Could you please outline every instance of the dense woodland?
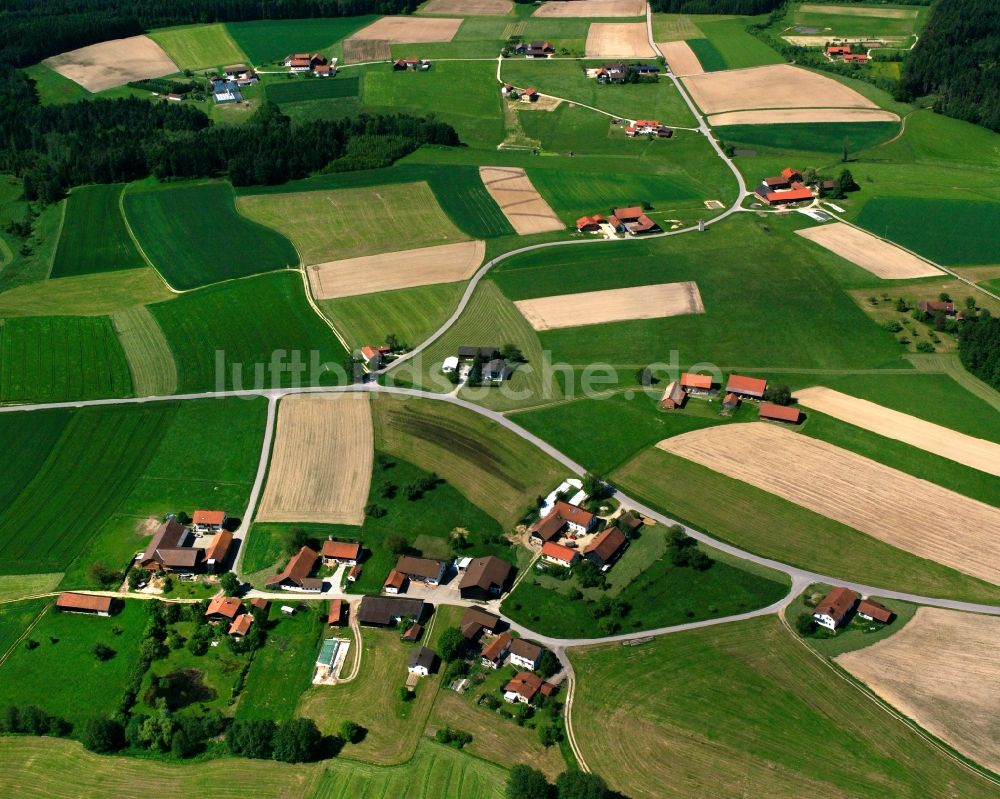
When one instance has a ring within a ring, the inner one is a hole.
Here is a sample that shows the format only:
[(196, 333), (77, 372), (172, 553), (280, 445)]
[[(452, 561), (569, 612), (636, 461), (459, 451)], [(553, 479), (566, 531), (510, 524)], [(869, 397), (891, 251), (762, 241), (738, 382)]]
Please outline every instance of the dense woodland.
[(992, 317), (981, 313), (978, 318), (967, 320), (962, 325), (959, 339), (961, 360), (964, 366), (983, 381), (1000, 390), (1000, 317)]
[(934, 108), (942, 113), (1000, 131), (1000, 11), (996, 0), (941, 0), (933, 9), (921, 38), (905, 65), (902, 77), (902, 88), (909, 99), (933, 93), (939, 95)]
[(650, 4), (654, 12), (674, 13), (757, 15), (770, 12), (784, 4), (787, 0), (651, 0)]

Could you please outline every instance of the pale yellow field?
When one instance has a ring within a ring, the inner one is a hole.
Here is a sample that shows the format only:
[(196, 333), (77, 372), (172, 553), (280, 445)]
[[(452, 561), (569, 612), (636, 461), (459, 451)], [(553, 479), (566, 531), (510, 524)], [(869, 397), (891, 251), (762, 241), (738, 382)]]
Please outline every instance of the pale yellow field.
[(627, 320), (659, 318), (680, 315), (704, 313), (704, 308), (697, 285), (693, 282), (679, 282), (581, 293), (515, 301), (517, 307), (536, 331)]
[(829, 122), (894, 122), (899, 121), (898, 115), (888, 111), (873, 109), (849, 108), (806, 108), (802, 109), (782, 109), (738, 111), (709, 115), (708, 123), (713, 126), (748, 124), (775, 124)]
[(702, 74), (704, 70), (695, 54), (686, 41), (674, 41), (657, 44), (666, 59), (671, 71), (676, 75), (680, 76)]
[(417, 43), (450, 42), (454, 37), (463, 21), (461, 18), (425, 18), (409, 16), (391, 16), (381, 18), (353, 34), (349, 39), (376, 40), (384, 40), (393, 43)]
[(834, 15), (857, 16), (892, 19), (915, 19), (918, 14), (917, 10), (901, 9), (890, 9), (850, 6), (838, 6), (821, 4), (803, 4), (798, 11), (802, 13), (812, 13)]
[(480, 167), (479, 172), (485, 187), (519, 235), (529, 235), (534, 233), (563, 230), (565, 226), (552, 209), (537, 191), (522, 168), (512, 167)]
[(176, 363), (170, 346), (161, 328), (146, 305), (138, 305), (131, 308), (117, 311), (111, 315), (112, 323), (128, 362), (132, 378), (135, 395), (139, 397), (169, 395), (176, 392), (178, 383)]
[(260, 521), (362, 524), (370, 483), (374, 449), (372, 421), (369, 398), (363, 395), (313, 394), (288, 396), (280, 402), (271, 462), (258, 516)]
[(131, 81), (164, 76), (178, 72), (178, 68), (159, 45), (147, 36), (136, 36), (108, 41), (74, 50), (46, 59), (43, 63), (92, 92), (97, 92), (124, 85)]
[(645, 23), (595, 23), (589, 26), (584, 55), (591, 57), (653, 58), (655, 54), (650, 46)]
[(469, 279), (481, 264), (485, 253), (485, 241), (472, 241), (329, 262), (308, 267), (307, 272), (314, 297), (318, 299), (330, 299), (433, 284), (451, 282)]
[(512, 11), (513, 3), (509, 0), (431, 0), (419, 9), (421, 14), (457, 14), (467, 16), (483, 15), (488, 16), (503, 16), (508, 14)]
[(1000, 478), (1000, 444), (965, 434), (886, 407), (821, 386), (795, 391), (800, 404), (885, 437), (898, 440)]
[(533, 17), (566, 18), (593, 17), (597, 18), (618, 17), (635, 17), (644, 15), (646, 3), (642, 0), (551, 0), (543, 3), (534, 13)]
[(658, 447), (773, 494), (842, 523), (896, 547), (1000, 586), (1000, 524), (1000, 510), (838, 447), (768, 423), (758, 422), (697, 430), (661, 441)]
[(799, 235), (823, 247), (883, 279), (905, 279), (942, 275), (941, 271), (918, 257), (853, 226), (838, 222), (795, 231)]
[(830, 78), (790, 65), (780, 64), (743, 69), (714, 72), (684, 78), (684, 83), (701, 110), (708, 114), (737, 110), (781, 108), (831, 108), (838, 107), (877, 108), (876, 104), (850, 88)]
[(995, 772), (1000, 773), (1000, 629), (1000, 618), (922, 606), (911, 621), (897, 633), (868, 647), (836, 656), (837, 663), (868, 686), (894, 707), (964, 755)]

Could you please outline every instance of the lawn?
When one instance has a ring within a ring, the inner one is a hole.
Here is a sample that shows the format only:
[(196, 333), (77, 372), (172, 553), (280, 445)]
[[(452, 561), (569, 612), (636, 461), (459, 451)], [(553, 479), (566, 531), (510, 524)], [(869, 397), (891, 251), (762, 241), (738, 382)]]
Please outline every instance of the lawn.
[[(828, 518), (749, 485), (653, 447), (611, 474), (611, 479), (620, 489), (657, 509), (725, 541), (778, 561), (850, 580), (926, 595), (1000, 604), (1000, 588), (900, 550)], [(828, 546), (828, 541), (837, 541), (837, 547)]]
[(580, 365), (598, 363), (638, 366), (674, 357), (681, 368), (697, 362), (760, 368), (768, 366), (822, 368), (880, 367), (899, 359), (899, 348), (893, 336), (873, 323), (840, 288), (823, 266), (831, 261), (806, 249), (778, 224), (743, 215), (699, 233), (651, 241), (621, 242), (549, 250), (543, 255), (531, 253), (503, 262), (491, 277), (510, 300), (687, 280), (696, 281), (707, 312), (703, 314), (543, 331), (539, 335), (542, 347), (552, 352), (554, 361)]
[[(721, 57), (726, 69), (739, 69), (763, 65), (783, 63), (784, 59), (778, 53), (763, 42), (747, 32), (746, 27), (750, 20), (745, 17), (737, 17), (729, 19), (698, 20), (697, 24), (701, 31)], [(702, 62), (706, 69), (710, 71), (708, 65)], [(696, 50), (700, 60), (702, 54)]]
[(4, 656), (20, 636), (35, 619), (50, 600), (36, 599), (0, 604), (0, 659)]
[[(169, 404), (98, 407), (69, 411), (70, 420), (43, 462), (41, 447), (30, 454), (20, 480), (24, 487), (0, 512), (0, 572), (26, 574), (64, 571), (76, 559), (129, 493), (148, 464), (175, 411)], [(40, 465), (28, 483), (23, 480), (40, 461)]]
[(351, 346), (383, 343), (389, 334), (395, 335), (398, 341), (414, 346), (423, 341), (441, 325), (456, 307), (465, 287), (465, 283), (457, 282), (424, 286), (328, 300), (318, 300), (317, 304)]
[(127, 219), (144, 253), (175, 289), (191, 289), (224, 280), (297, 266), (299, 260), (291, 243), (274, 231), (249, 221), (236, 212), (233, 188), (225, 182), (172, 187), (162, 187), (151, 190), (131, 190), (125, 193), (124, 204)]
[[(617, 620), (623, 633), (652, 629), (742, 613), (776, 602), (788, 593), (789, 583), (775, 571), (771, 579), (742, 569), (730, 562), (718, 559), (706, 572), (672, 565), (664, 547), (660, 555), (626, 585), (619, 587), (614, 567), (608, 574), (609, 581), (619, 589), (613, 594), (630, 607), (629, 611)], [(594, 615), (592, 601), (601, 591), (583, 600), (570, 598), (570, 590), (579, 587), (575, 579), (560, 583), (528, 576), (524, 578), (504, 602), (502, 608), (505, 615), (540, 634), (558, 637), (577, 638), (599, 637), (607, 634), (605, 627)], [(662, 525), (642, 528), (641, 537), (663, 537), (667, 533)], [(703, 548), (710, 556), (715, 554), (711, 549)]]
[(995, 232), (1000, 226), (1000, 203), (982, 200), (945, 200), (927, 197), (904, 197), (882, 198), (877, 197), (867, 201), (857, 219), (857, 224), (880, 236), (885, 237), (934, 261), (948, 265), (983, 264), (1000, 263), (1000, 241)]
[(298, 52), (329, 52), (333, 44), (374, 21), (377, 17), (368, 15), (343, 17), (288, 20), (266, 20), (230, 23), (226, 26), (230, 34), (254, 65), (260, 66), (280, 61), (288, 54)]
[[(39, 646), (30, 650), (22, 643), (0, 667), (0, 706), (11, 704), (35, 704), (47, 712), (69, 720), (79, 731), (82, 723), (96, 715), (105, 714), (117, 706), (131, 670), (135, 667), (146, 619), (145, 602), (126, 602), (120, 614), (111, 618), (60, 613), (49, 609), (29, 635)], [(103, 663), (91, 651), (98, 641), (110, 646), (117, 654)], [(112, 628), (117, 625), (122, 633), (116, 635)]]
[(155, 30), (150, 33), (150, 37), (161, 47), (181, 70), (195, 70), (213, 68), (245, 62), (247, 57), (230, 35), (225, 24), (218, 23), (185, 26)]
[(467, 240), (467, 236), (451, 223), (438, 204), (428, 183), (416, 183), (320, 192), (298, 192), (286, 194), (243, 195), (239, 200), (239, 210), (247, 218), (278, 231), (293, 243), (303, 263), (307, 265), (354, 257), (444, 244)]
[(124, 270), (145, 267), (146, 263), (138, 252), (125, 224), (120, 207), (123, 184), (106, 184), (79, 187), (71, 192), (68, 199), (60, 240), (55, 255), (51, 277), (55, 278), (100, 272)]
[(126, 357), (116, 337), (110, 319), (105, 317), (49, 316), (45, 317), (17, 317), (3, 320), (0, 326), (0, 403), (50, 402), (132, 396), (132, 384)]
[(288, 80), (265, 83), (266, 99), (278, 104), (311, 101), (319, 101), (360, 96), (360, 76), (340, 76), (335, 78), (321, 78), (301, 77)]
[(44, 64), (36, 64), (23, 70), (35, 83), (41, 103), (44, 105), (69, 103), (92, 97), (92, 93), (88, 91), (74, 81), (61, 75), (57, 72)]
[[(307, 303), (300, 274), (281, 273), (209, 287), (149, 307), (171, 346), (178, 369), (179, 391), (231, 388), (301, 385), (329, 385), (343, 380), (346, 354), (330, 329)], [(296, 356), (304, 367), (302, 375), (296, 375), (288, 365)], [(275, 359), (287, 366), (278, 375), (271, 366)], [(217, 373), (216, 366), (220, 360), (225, 373)]]
[(727, 62), (719, 50), (712, 41), (706, 38), (693, 38), (687, 40), (687, 43), (697, 57), (700, 64), (705, 72), (711, 72), (724, 70), (728, 68)]
[(499, 424), (476, 413), (440, 401), (379, 396), (374, 404), (376, 449), (407, 461), (428, 472), (435, 472), (446, 480), (474, 504), (494, 517), (505, 530), (513, 527), (537, 497), (546, 495), (566, 477), (565, 469), (528, 442), (501, 428)]
[(290, 601), (297, 611), (290, 617), (279, 610), (280, 602), (273, 602), (270, 607), (266, 643), (255, 655), (235, 714), (238, 719), (270, 719), (278, 721), (292, 718), (300, 698), (310, 685), (316, 658), (319, 652), (326, 619), (324, 602), (297, 603)]
[(848, 142), (850, 152), (865, 150), (891, 138), (899, 131), (900, 125), (894, 122), (865, 122), (861, 123), (799, 123), (764, 125), (736, 125), (720, 126), (713, 129), (716, 136), (727, 145), (752, 149), (756, 147), (772, 149), (776, 151), (799, 151), (828, 154), (832, 156), (841, 156), (845, 138)]
[(27, 596), (36, 596), (54, 591), (65, 575), (61, 572), (18, 575), (0, 575), (0, 602), (18, 600)]
[[(995, 795), (995, 786), (955, 762), (833, 672), (773, 616), (666, 636), (635, 648), (616, 645), (570, 650), (578, 681), (573, 709), (573, 728), (587, 764), (607, 779), (612, 788), (632, 796), (683, 797), (710, 795), (722, 799), (748, 796), (799, 797), (804, 795), (886, 797), (983, 797)], [(663, 762), (685, 763), (664, 778)], [(621, 686), (619, 691), (607, 691), (609, 682)]]
[(73, 315), (82, 316), (103, 316), (144, 304), (169, 299), (174, 297), (154, 269), (147, 267), (119, 272), (104, 272), (28, 283), (0, 293), (0, 317)]
[(421, 678), (415, 690), (416, 698), (406, 703), (400, 698), (399, 688), (407, 682), (406, 659), (412, 645), (402, 642), (399, 630), (364, 628), (362, 632), (362, 653), (360, 671), (354, 681), (333, 686), (310, 686), (300, 701), (297, 715), (313, 718), (324, 733), (335, 734), (343, 721), (354, 721), (366, 729), (366, 736), (357, 744), (345, 746), (339, 758), (383, 765), (401, 764), (410, 760), (421, 738), (440, 684), (440, 675)]

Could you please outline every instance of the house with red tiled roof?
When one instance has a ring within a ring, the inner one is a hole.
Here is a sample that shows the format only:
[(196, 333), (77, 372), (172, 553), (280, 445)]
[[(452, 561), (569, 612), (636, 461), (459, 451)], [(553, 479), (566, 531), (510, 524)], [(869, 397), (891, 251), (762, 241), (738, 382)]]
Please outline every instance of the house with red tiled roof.
[(505, 701), (511, 703), (518, 703), (529, 704), (539, 695), (547, 697), (552, 695), (556, 691), (556, 687), (532, 672), (520, 672), (503, 687)]
[(220, 571), (224, 565), (234, 539), (233, 533), (227, 530), (221, 530), (214, 538), (211, 544), (205, 551), (205, 564), (208, 571), (214, 573)]
[(243, 611), (242, 603), (238, 597), (215, 596), (211, 599), (204, 615), (211, 622), (217, 622), (225, 620), (231, 621)]
[(859, 63), (863, 64), (869, 62), (869, 56), (865, 53), (860, 53), (852, 54), (844, 54), (843, 59), (845, 63)]
[(543, 544), (541, 551), (541, 556), (543, 560), (551, 564), (568, 568), (574, 564), (580, 557), (580, 553), (576, 550), (550, 541)]
[(359, 542), (349, 542), (328, 540), (323, 543), (320, 553), (326, 566), (333, 566), (341, 564), (355, 565), (360, 560), (362, 547)]
[(390, 572), (383, 585), (383, 591), (388, 594), (396, 594), (405, 593), (405, 588), (407, 581), (407, 576), (403, 573), (393, 568)]
[(108, 596), (101, 596), (70, 592), (61, 592), (56, 602), (56, 609), (62, 612), (77, 613), (90, 615), (109, 616), (113, 605), (113, 598)]
[(858, 616), (866, 620), (873, 621), (877, 621), (881, 623), (889, 623), (895, 614), (890, 609), (878, 602), (868, 599), (863, 599), (859, 604), (857, 610)]
[(235, 618), (230, 625), (228, 629), (228, 635), (238, 639), (246, 635), (253, 623), (253, 616), (248, 613), (243, 613)]
[(332, 599), (329, 603), (327, 622), (328, 626), (340, 626), (343, 612), (343, 601), (340, 599)]
[(483, 665), (488, 668), (495, 669), (499, 668), (503, 663), (512, 642), (512, 638), (508, 633), (504, 632), (492, 639), (482, 651), (481, 658)]
[(681, 387), (690, 393), (708, 392), (713, 389), (713, 378), (709, 375), (705, 375), (689, 373), (682, 373), (679, 380)]
[(857, 603), (858, 595), (846, 587), (834, 587), (814, 609), (813, 618), (817, 624), (831, 630), (835, 630), (842, 625)]
[(543, 543), (554, 540), (565, 530), (580, 534), (585, 534), (591, 531), (596, 523), (596, 518), (593, 514), (578, 506), (560, 500), (556, 502), (552, 510), (544, 517), (535, 522), (529, 529), (529, 537), (538, 543)]
[(195, 532), (201, 534), (214, 533), (220, 531), (228, 518), (224, 510), (196, 510), (192, 517), (192, 527)]
[(843, 56), (851, 53), (851, 46), (849, 45), (833, 45), (827, 47), (826, 52), (828, 56)]
[(536, 102), (539, 98), (539, 94), (536, 89), (532, 87), (529, 87), (524, 89), (521, 95), (521, 102)]
[(621, 556), (628, 544), (628, 540), (622, 531), (617, 527), (608, 527), (595, 538), (583, 553), (583, 557), (592, 562), (602, 571), (607, 571)]
[(742, 398), (762, 399), (767, 386), (767, 381), (762, 379), (732, 374), (727, 382), (726, 391)]
[(759, 419), (767, 421), (775, 421), (796, 424), (800, 421), (801, 414), (798, 408), (790, 406), (784, 406), (769, 402), (762, 402), (759, 411)]
[(576, 227), (579, 232), (596, 232), (600, 231), (600, 226), (607, 221), (602, 215), (598, 214), (580, 217), (576, 222)]

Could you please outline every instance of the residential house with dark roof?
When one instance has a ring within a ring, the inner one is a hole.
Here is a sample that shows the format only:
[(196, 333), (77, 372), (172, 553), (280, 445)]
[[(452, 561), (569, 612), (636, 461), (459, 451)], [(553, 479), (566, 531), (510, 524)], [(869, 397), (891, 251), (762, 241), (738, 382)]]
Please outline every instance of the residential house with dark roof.
[(427, 677), (435, 668), (438, 660), (436, 653), (432, 650), (424, 646), (413, 648), (407, 659), (407, 668), (409, 673)]
[(473, 559), (467, 567), (458, 585), (460, 593), (463, 599), (476, 599), (484, 601), (500, 596), (509, 585), (513, 572), (512, 565), (494, 556), (488, 556)]
[(857, 603), (858, 595), (846, 587), (834, 587), (814, 609), (813, 617), (817, 624), (831, 630), (835, 630), (842, 625)]
[(411, 619), (421, 623), (428, 607), (424, 601), (418, 598), (365, 595), (361, 601), (357, 616), (359, 623), (370, 626), (391, 626), (398, 623), (403, 619)]
[(140, 567), (150, 571), (193, 571), (200, 565), (204, 550), (191, 546), (191, 537), (186, 527), (171, 517), (158, 527), (139, 562)]
[(323, 579), (310, 576), (319, 561), (319, 554), (308, 547), (303, 546), (289, 561), (284, 570), (267, 581), (264, 586), (271, 590), (275, 589), (304, 592), (318, 592), (322, 590)]
[(612, 526), (601, 532), (583, 552), (583, 557), (592, 562), (602, 571), (607, 571), (621, 556), (628, 544), (626, 536), (618, 527)]
[(469, 607), (464, 613), (459, 623), (463, 637), (469, 641), (477, 640), (482, 633), (494, 634), (500, 622), (499, 617), (475, 607)]
[(547, 41), (532, 41), (526, 45), (523, 51), (527, 58), (548, 58), (555, 52), (555, 48)]
[(520, 638), (512, 640), (509, 649), (509, 660), (510, 664), (516, 667), (533, 671), (538, 667), (544, 650), (538, 645)]
[(403, 574), (412, 581), (425, 583), (429, 585), (438, 585), (443, 581), (446, 570), (446, 563), (442, 561), (408, 556), (400, 556), (396, 562), (395, 570)]
[(943, 313), (948, 316), (954, 316), (956, 312), (955, 306), (953, 302), (949, 301), (923, 300), (918, 302), (918, 309), (924, 313), (933, 315), (939, 312)]
[(460, 361), (470, 361), (478, 358), (487, 361), (500, 357), (500, 353), (499, 348), (495, 346), (478, 346), (462, 345), (457, 348), (457, 356)]
[(495, 383), (502, 382), (510, 378), (513, 373), (513, 369), (509, 366), (504, 358), (495, 358), (482, 365), (482, 380)]

